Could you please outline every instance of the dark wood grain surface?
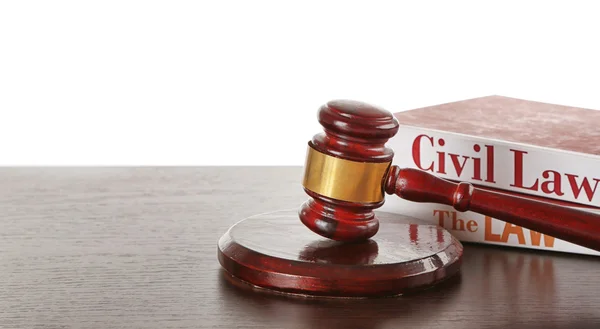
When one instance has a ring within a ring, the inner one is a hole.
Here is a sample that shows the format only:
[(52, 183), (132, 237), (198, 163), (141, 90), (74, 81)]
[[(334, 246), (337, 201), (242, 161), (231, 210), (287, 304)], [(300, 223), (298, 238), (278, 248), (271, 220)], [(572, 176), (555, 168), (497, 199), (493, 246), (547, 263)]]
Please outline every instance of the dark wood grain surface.
[(196, 168), (0, 168), (0, 328), (445, 328), (600, 328), (600, 260), (596, 257), (472, 245), (466, 245), (462, 273), (458, 278), (438, 288), (418, 295), (376, 300), (320, 300), (283, 297), (250, 290), (223, 278), (216, 256), (216, 242), (232, 223), (258, 213), (297, 207), (307, 198), (300, 186), (302, 167), (206, 167)]

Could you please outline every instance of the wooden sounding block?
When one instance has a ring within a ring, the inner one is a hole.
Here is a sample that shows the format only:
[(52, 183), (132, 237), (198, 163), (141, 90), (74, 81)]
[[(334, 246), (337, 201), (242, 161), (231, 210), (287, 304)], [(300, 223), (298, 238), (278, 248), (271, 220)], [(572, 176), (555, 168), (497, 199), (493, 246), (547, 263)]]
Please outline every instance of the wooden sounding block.
[(218, 256), (221, 264), (231, 278), (257, 287), (288, 294), (334, 297), (373, 297), (398, 295), (425, 289), (446, 280), (459, 272), (463, 250), (462, 244), (443, 228), (432, 224), (423, 223), (416, 219), (391, 213), (378, 213), (382, 228), (381, 233), (369, 240), (353, 243), (342, 242), (318, 237), (299, 222), (297, 210), (293, 209), (257, 215), (241, 221), (234, 225), (220, 238)]

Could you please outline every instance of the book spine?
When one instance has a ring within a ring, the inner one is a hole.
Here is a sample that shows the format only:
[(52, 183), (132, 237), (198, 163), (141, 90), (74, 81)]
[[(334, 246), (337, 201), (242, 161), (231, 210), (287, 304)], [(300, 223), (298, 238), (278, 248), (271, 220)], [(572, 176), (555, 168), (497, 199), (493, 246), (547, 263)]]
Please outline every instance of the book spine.
[[(493, 218), (469, 211), (460, 213), (450, 206), (427, 203), (417, 203), (408, 201), (395, 197), (387, 197), (385, 203), (379, 210), (386, 212), (397, 213), (419, 219), (445, 228), (460, 241), (520, 248), (600, 256), (600, 252), (571, 243)], [(600, 209), (579, 208), (587, 211), (591, 211), (600, 213)]]
[(399, 131), (387, 144), (395, 153), (393, 163), (401, 167), (420, 169), (446, 179), (471, 183), (477, 185), (550, 199), (564, 201), (589, 206), (600, 207), (600, 157), (597, 156), (489, 139), (480, 137), (433, 130), (423, 128), (401, 125)]
[[(387, 146), (393, 149), (395, 155), (393, 161), (395, 165), (423, 170), (449, 180), (468, 182), (481, 187), (494, 189), (505, 193), (526, 195), (588, 211), (600, 213), (600, 200), (599, 175), (600, 159), (594, 156), (509, 142), (401, 125), (398, 134), (389, 141)], [(399, 213), (437, 224), (447, 229), (461, 241), (524, 248), (592, 255), (600, 255), (600, 252), (583, 247), (493, 218), (469, 211), (465, 212), (458, 212), (450, 206), (427, 203), (418, 203), (407, 201), (395, 196), (388, 196), (380, 210)]]

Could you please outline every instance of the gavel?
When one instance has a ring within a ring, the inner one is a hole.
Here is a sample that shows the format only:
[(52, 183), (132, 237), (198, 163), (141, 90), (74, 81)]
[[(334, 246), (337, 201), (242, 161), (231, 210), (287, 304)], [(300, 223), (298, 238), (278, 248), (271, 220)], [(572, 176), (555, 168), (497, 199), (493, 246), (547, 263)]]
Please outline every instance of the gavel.
[(408, 201), (450, 205), (459, 212), (471, 211), (526, 228), (591, 249), (600, 250), (600, 215), (589, 212), (531, 199), (477, 188), (466, 182), (457, 183), (440, 178), (424, 171), (392, 165), (394, 152), (384, 144), (399, 131), (399, 123), (392, 113), (378, 106), (352, 100), (333, 100), (318, 109), (318, 120), (324, 131), (316, 135), (309, 141), (302, 185), (309, 198), (300, 208), (299, 215), (301, 222), (315, 233), (332, 240), (354, 242), (368, 240), (379, 231), (379, 222), (373, 211), (385, 203), (385, 194), (397, 196)]

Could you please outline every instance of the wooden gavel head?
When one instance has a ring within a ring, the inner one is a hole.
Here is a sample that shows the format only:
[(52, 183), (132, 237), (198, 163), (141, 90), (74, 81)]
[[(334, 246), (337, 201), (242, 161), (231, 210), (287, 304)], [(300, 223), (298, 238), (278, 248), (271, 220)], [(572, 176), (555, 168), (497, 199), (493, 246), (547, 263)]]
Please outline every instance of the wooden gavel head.
[(394, 153), (392, 149), (386, 147), (385, 143), (398, 132), (399, 124), (396, 118), (387, 110), (361, 102), (346, 100), (335, 100), (323, 105), (318, 112), (318, 121), (324, 127), (324, 132), (317, 134), (309, 142), (302, 187), (311, 198), (302, 205), (299, 214), (300, 220), (311, 230), (320, 235), (334, 240), (345, 241), (365, 240), (376, 234), (379, 228), (379, 222), (373, 211), (384, 204), (384, 181), (390, 168)]

